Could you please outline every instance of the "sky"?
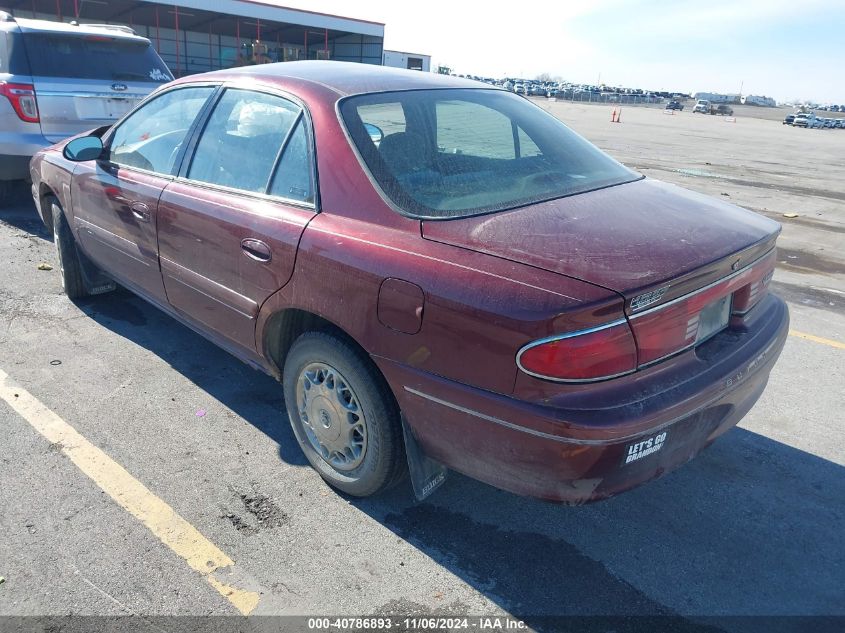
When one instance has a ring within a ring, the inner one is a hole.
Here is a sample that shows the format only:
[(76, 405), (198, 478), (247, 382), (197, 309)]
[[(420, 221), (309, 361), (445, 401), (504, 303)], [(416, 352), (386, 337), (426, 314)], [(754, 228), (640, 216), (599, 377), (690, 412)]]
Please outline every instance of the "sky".
[(456, 73), (495, 77), (514, 76), (532, 78), (543, 72), (577, 83), (596, 83), (661, 91), (742, 93), (775, 97), (779, 101), (810, 100), (822, 103), (845, 104), (845, 0), (571, 0), (476, 2), (434, 0), (412, 3), (402, 0), (276, 0), (279, 5), (384, 22), (386, 49), (431, 54), (433, 64), (447, 65)]

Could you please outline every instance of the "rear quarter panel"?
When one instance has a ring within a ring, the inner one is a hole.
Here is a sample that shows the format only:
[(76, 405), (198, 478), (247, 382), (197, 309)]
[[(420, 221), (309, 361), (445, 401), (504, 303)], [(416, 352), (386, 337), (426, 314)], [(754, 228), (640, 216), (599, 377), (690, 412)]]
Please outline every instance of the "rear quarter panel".
[[(292, 280), (263, 305), (258, 323), (258, 349), (264, 349), (264, 327), (272, 314), (286, 308), (296, 308), (315, 313), (340, 327), (373, 356), (385, 358), (484, 389), (506, 394), (512, 392), (517, 370), (514, 358), (518, 349), (527, 342), (560, 331), (583, 328), (602, 323), (621, 314), (623, 301), (617, 295), (589, 284), (486, 255), (424, 240), (419, 236), (418, 221), (407, 219), (405, 228), (387, 228), (323, 212), (312, 221), (303, 234)], [(400, 279), (420, 286), (424, 296), (421, 330), (414, 334), (400, 332), (381, 324), (377, 312), (379, 290), (384, 279)]]

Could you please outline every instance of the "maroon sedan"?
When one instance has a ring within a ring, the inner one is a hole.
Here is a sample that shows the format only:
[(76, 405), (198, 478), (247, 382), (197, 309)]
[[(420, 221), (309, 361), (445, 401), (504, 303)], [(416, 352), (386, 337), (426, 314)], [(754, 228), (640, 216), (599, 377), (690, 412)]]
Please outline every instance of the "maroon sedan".
[(33, 194), (43, 221), (54, 233), (66, 293), (72, 299), (125, 286), (243, 360), (281, 379), (290, 423), (309, 462), (333, 486), (352, 495), (373, 495), (399, 480), (409, 465), (418, 495), (425, 495), (443, 479), (439, 464), (513, 492), (571, 503), (600, 499), (638, 485), (686, 462), (743, 418), (761, 394), (788, 332), (785, 302), (768, 293), (780, 225), (743, 209), (641, 176), (613, 160), (532, 103), (505, 91), (450, 77), (338, 62), (295, 62), (191, 76), (164, 86), (116, 124), (42, 151), (32, 161)]

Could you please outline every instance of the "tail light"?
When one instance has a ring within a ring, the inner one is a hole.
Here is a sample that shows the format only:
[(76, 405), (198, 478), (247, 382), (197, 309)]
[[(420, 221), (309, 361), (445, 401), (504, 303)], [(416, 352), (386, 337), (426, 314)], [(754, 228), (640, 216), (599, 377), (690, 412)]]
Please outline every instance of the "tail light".
[[(745, 314), (766, 295), (775, 265), (775, 251), (773, 250), (751, 265), (711, 285), (662, 305), (631, 315), (629, 319), (637, 344), (640, 366), (650, 364), (691, 347), (704, 340), (700, 335), (706, 324), (702, 316), (709, 316), (710, 307), (720, 308), (717, 303), (725, 299), (731, 303), (730, 312), (735, 318)], [(723, 325), (729, 325), (726, 318)]]
[(633, 372), (637, 366), (637, 351), (634, 339), (627, 322), (624, 318), (597, 327), (553, 336), (530, 343), (521, 349), (517, 356), (517, 364), (522, 371), (538, 378), (564, 382), (586, 382), (602, 380)]
[(23, 121), (27, 122), (38, 123), (40, 120), (35, 90), (33, 84), (24, 84), (0, 82), (0, 93), (9, 100), (18, 117)]

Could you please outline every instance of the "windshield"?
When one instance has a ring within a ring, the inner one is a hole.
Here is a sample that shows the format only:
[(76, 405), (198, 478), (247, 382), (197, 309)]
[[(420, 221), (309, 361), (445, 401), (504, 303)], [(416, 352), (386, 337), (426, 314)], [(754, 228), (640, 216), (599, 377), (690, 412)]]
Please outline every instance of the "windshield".
[(483, 89), (458, 89), (454, 90), (425, 90), (370, 94), (348, 98), (340, 104), (341, 115), (353, 141), (370, 172), (384, 192), (400, 210), (416, 217), (435, 218), (461, 217), (521, 206), (636, 180), (641, 177), (608, 156), (540, 108), (509, 92)]
[(97, 35), (68, 35), (49, 33), (25, 32), (23, 36), (31, 70), (30, 74), (36, 77), (69, 77), (80, 79), (139, 81), (161, 83), (171, 81), (172, 76), (149, 42)]

